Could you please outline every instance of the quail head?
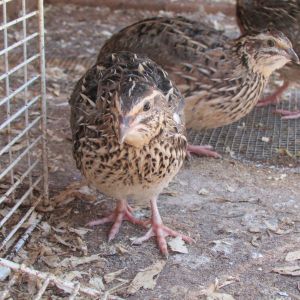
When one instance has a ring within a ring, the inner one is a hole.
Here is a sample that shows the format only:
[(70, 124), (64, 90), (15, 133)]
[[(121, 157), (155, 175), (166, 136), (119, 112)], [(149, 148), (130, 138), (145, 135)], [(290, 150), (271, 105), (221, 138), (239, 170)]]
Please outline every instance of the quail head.
[(183, 112), (184, 102), (180, 93), (168, 78), (166, 72), (149, 59), (127, 52), (119, 52), (104, 57), (95, 65), (87, 71), (77, 84), (70, 98), (71, 112), (71, 125), (73, 141), (73, 153), (77, 166), (90, 184), (106, 195), (117, 200), (116, 209), (112, 214), (99, 220), (92, 221), (88, 225), (95, 225), (114, 222), (109, 234), (109, 240), (113, 239), (119, 230), (122, 220), (126, 220), (136, 224), (144, 225), (148, 223), (135, 218), (127, 200), (131, 200), (138, 203), (149, 202), (152, 210), (151, 227), (145, 236), (137, 239), (134, 243), (140, 243), (155, 235), (160, 249), (163, 254), (168, 253), (165, 237), (169, 235), (174, 236), (181, 236), (186, 242), (192, 242), (191, 238), (176, 232), (163, 225), (157, 206), (157, 198), (160, 193), (178, 172), (185, 158), (187, 145), (185, 134)]
[[(261, 30), (264, 28), (275, 28), (283, 32), (290, 40), (298, 56), (300, 53), (300, 0), (263, 0), (259, 1), (253, 0), (238, 0), (236, 7), (237, 20), (241, 30), (243, 33), (248, 32)], [(273, 94), (260, 101), (258, 105), (263, 106), (272, 103), (277, 102), (277, 100), (288, 87), (300, 84), (300, 68), (299, 64), (291, 63), (279, 71), (285, 83)], [(300, 112), (293, 112), (281, 111), (277, 110), (285, 116), (284, 118), (291, 118), (300, 117)]]
[[(108, 52), (122, 49), (145, 55), (162, 65), (169, 73), (171, 77), (185, 97), (185, 107), (186, 127), (196, 129), (215, 128), (229, 124), (238, 120), (248, 114), (257, 103), (272, 72), (282, 67), (290, 61), (299, 61), (288, 38), (281, 32), (274, 30), (245, 35), (236, 40), (230, 40), (220, 31), (215, 30), (204, 23), (195, 22), (182, 17), (170, 18), (160, 18), (146, 19), (129, 26), (114, 35), (108, 40), (100, 51), (98, 58), (99, 59)], [(205, 146), (195, 146), (189, 145), (188, 150), (195, 153), (216, 156), (215, 152), (211, 151)]]

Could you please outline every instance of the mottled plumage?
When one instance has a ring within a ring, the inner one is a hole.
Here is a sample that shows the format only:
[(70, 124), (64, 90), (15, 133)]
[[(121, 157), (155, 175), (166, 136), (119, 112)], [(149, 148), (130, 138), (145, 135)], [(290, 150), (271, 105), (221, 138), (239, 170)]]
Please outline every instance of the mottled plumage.
[[(290, 40), (297, 54), (300, 55), (300, 0), (263, 0), (259, 1), (255, 0), (237, 0), (237, 20), (241, 30), (243, 33), (248, 32), (261, 30), (265, 28), (275, 28), (283, 32)], [(269, 96), (265, 101), (261, 103), (267, 104), (278, 101), (277, 99), (289, 85), (300, 85), (300, 64), (290, 63), (280, 70), (280, 74), (285, 81), (284, 85), (273, 95)]]
[[(149, 59), (127, 52), (120, 52), (103, 57), (98, 63), (89, 69), (76, 85), (70, 100), (71, 110), (71, 125), (73, 141), (73, 153), (77, 166), (90, 184), (106, 195), (119, 200), (116, 210), (112, 215), (100, 221), (93, 222), (92, 225), (111, 221), (115, 222), (109, 237), (111, 239), (115, 236), (123, 218), (136, 223), (143, 223), (134, 218), (131, 214), (131, 210), (126, 201), (130, 199), (139, 203), (144, 202), (156, 206), (156, 199), (162, 190), (178, 172), (185, 158), (187, 145), (185, 135), (183, 112), (184, 103), (181, 95), (168, 78), (166, 72)], [(159, 244), (162, 252), (166, 253), (166, 245)]]
[(290, 42), (283, 33), (274, 30), (245, 36), (235, 40), (230, 40), (221, 33), (203, 23), (192, 21), (182, 17), (175, 18), (155, 18), (141, 21), (129, 26), (113, 36), (107, 41), (101, 50), (98, 59), (108, 52), (120, 50), (126, 50), (146, 55), (153, 60), (161, 64), (169, 73), (171, 77), (185, 97), (186, 103), (185, 108), (186, 126), (193, 129), (214, 128), (226, 125), (238, 120), (250, 112), (259, 99), (271, 73), (284, 65), (289, 61), (298, 59), (293, 50)]

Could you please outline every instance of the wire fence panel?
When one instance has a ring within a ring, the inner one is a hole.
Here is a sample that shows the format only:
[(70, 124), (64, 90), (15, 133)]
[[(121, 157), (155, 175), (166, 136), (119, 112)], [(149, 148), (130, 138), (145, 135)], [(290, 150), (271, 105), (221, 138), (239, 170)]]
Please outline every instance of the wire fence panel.
[(25, 229), (33, 231), (37, 223), (32, 227), (24, 228), (24, 224), (30, 217), (39, 203), (48, 203), (48, 175), (46, 139), (46, 100), (45, 77), (44, 32), (43, 0), (36, 1), (34, 10), (27, 0), (5, 0), (0, 2), (1, 21), (0, 26), (0, 257), (13, 260), (13, 256), (29, 236)]

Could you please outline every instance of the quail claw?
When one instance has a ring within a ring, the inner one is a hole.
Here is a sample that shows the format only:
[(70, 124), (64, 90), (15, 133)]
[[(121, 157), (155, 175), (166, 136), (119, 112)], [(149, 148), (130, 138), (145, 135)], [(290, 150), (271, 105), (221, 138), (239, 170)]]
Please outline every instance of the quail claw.
[(161, 252), (164, 256), (168, 257), (168, 252), (166, 238), (167, 236), (178, 237), (178, 236), (182, 238), (185, 242), (190, 243), (195, 242), (193, 239), (188, 236), (182, 234), (169, 228), (163, 224), (161, 217), (159, 213), (156, 201), (154, 198), (151, 202), (152, 215), (151, 222), (151, 226), (150, 228), (145, 235), (134, 240), (133, 243), (135, 245), (139, 245), (148, 240), (152, 237), (156, 236), (158, 246)]
[(128, 221), (134, 224), (140, 225), (144, 227), (149, 223), (146, 221), (140, 220), (134, 217), (132, 213), (133, 210), (129, 205), (126, 200), (119, 200), (114, 211), (109, 215), (105, 217), (95, 220), (92, 221), (86, 224), (88, 226), (94, 226), (103, 224), (113, 222), (113, 224), (111, 228), (108, 236), (108, 240), (109, 242), (114, 239), (117, 234), (118, 233), (121, 226), (123, 220)]

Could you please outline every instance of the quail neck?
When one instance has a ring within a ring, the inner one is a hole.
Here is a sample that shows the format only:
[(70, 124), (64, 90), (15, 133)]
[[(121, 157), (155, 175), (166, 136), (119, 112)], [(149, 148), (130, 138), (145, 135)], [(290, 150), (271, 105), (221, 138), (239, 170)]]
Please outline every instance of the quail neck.
[[(236, 14), (238, 23), (242, 33), (247, 33), (255, 31), (260, 31), (266, 28), (274, 28), (283, 32), (290, 40), (297, 55), (300, 55), (300, 0), (284, 0), (280, 1), (274, 0), (263, 0), (259, 1), (251, 0), (238, 0), (236, 6)], [(292, 62), (288, 64), (283, 68), (279, 70), (281, 76), (284, 81), (283, 85), (278, 88), (276, 92), (259, 101), (259, 106), (263, 106), (274, 103), (277, 103), (285, 90), (290, 86), (299, 86), (300, 82), (300, 67), (297, 63), (296, 57)], [(288, 118), (288, 112), (284, 111), (285, 118)], [(295, 114), (291, 112), (291, 117), (295, 119)]]

